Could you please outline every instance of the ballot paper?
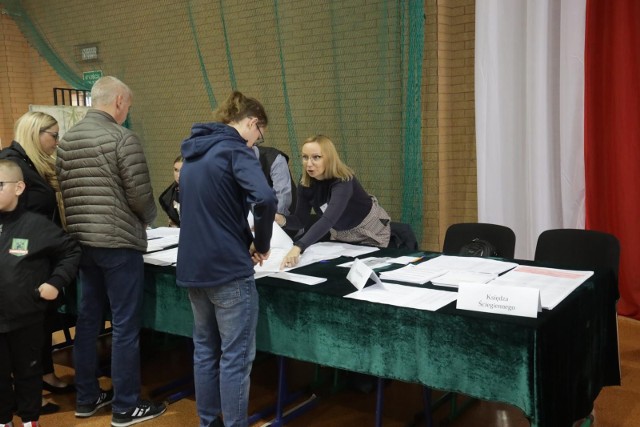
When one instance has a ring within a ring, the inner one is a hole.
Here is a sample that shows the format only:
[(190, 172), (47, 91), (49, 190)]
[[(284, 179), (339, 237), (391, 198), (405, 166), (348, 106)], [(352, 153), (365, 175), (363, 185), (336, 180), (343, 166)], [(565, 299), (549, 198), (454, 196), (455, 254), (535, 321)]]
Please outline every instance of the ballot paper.
[(461, 271), (449, 271), (444, 274), (436, 277), (431, 280), (433, 285), (457, 288), (460, 283), (480, 283), (485, 284), (493, 280), (498, 277), (497, 274), (484, 273)]
[(437, 290), (382, 282), (364, 288), (344, 296), (348, 298), (362, 300), (377, 303), (422, 310), (435, 311), (456, 300), (457, 296), (456, 292)]
[(157, 251), (178, 245), (180, 229), (175, 227), (159, 227), (157, 228), (147, 230), (147, 248), (146, 252), (152, 252)]
[(424, 284), (448, 272), (446, 270), (431, 268), (424, 263), (416, 265), (414, 264), (410, 264), (398, 269), (389, 271), (385, 271), (380, 274), (380, 277), (385, 280), (389, 280), (419, 284)]
[[(391, 258), (385, 257), (377, 258), (379, 257), (368, 257), (364, 258), (360, 258), (359, 260), (364, 263), (368, 266), (373, 269), (386, 267), (391, 265)], [(337, 265), (337, 267), (345, 267), (349, 268), (352, 266), (354, 261), (350, 261), (345, 263)]]
[(287, 272), (281, 271), (283, 272), (271, 273), (268, 277), (274, 277), (280, 279), (291, 281), (308, 285), (314, 285), (328, 281), (326, 278), (318, 277)]
[(178, 248), (174, 247), (169, 249), (159, 251), (143, 254), (143, 259), (145, 263), (155, 265), (162, 266), (166, 266), (175, 265), (177, 260), (177, 256)]
[(488, 258), (441, 255), (440, 256), (430, 259), (420, 264), (433, 269), (439, 269), (449, 271), (461, 271), (492, 274), (498, 275), (514, 268), (519, 265), (516, 263), (496, 260)]
[(526, 287), (539, 289), (542, 308), (548, 309), (552, 309), (556, 306), (587, 279), (593, 275), (593, 271), (586, 271), (566, 270), (549, 268), (530, 266), (519, 266), (490, 282), (493, 285), (504, 285)]

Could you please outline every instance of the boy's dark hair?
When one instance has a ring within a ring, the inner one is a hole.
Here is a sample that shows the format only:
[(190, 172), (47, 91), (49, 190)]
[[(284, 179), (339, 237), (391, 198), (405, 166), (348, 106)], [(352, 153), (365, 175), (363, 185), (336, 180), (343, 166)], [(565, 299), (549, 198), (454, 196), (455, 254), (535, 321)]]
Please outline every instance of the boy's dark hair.
[(11, 175), (11, 179), (14, 179), (20, 181), (24, 179), (23, 175), (22, 170), (18, 164), (11, 160), (5, 159), (0, 159), (0, 170), (5, 170)]

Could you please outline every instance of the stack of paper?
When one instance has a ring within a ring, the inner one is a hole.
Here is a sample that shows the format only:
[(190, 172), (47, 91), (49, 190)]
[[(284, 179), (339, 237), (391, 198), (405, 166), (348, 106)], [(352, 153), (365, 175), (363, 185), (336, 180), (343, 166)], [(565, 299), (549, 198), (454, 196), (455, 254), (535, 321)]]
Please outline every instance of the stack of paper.
[(171, 227), (159, 227), (157, 228), (147, 230), (147, 252), (152, 252), (178, 245), (180, 228)]
[(457, 270), (459, 271), (449, 271), (442, 275), (434, 278), (431, 281), (433, 285), (458, 288), (460, 283), (487, 283), (493, 280), (498, 276), (494, 274), (463, 271)]
[(354, 292), (345, 296), (345, 298), (349, 298), (363, 300), (371, 302), (423, 310), (434, 311), (456, 300), (458, 294), (453, 292), (414, 287), (388, 283), (379, 283)]
[(542, 308), (552, 309), (592, 275), (594, 271), (582, 271), (566, 270), (529, 266), (519, 266), (514, 269), (492, 281), (491, 284), (517, 286), (539, 289)]
[(382, 272), (379, 277), (382, 279), (419, 284), (424, 284), (439, 276), (440, 276), (448, 272), (442, 269), (437, 269), (431, 268), (425, 265), (426, 263), (415, 265), (410, 263), (404, 267), (395, 270)]
[(177, 257), (178, 247), (168, 249), (144, 254), (143, 256), (144, 262), (150, 264), (154, 265), (163, 266), (175, 265), (177, 261)]

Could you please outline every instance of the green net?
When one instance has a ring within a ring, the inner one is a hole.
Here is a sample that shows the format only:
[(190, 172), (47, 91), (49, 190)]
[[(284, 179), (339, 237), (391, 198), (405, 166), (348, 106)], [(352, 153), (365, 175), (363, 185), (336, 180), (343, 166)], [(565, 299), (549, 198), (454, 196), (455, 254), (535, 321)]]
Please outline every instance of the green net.
[[(395, 221), (410, 222), (420, 240), (423, 217), (421, 110), (421, 83), (424, 37), (424, 2), (417, 0), (352, 0), (348, 1), (270, 0), (243, 2), (219, 0), (143, 1), (114, 0), (106, 2), (27, 0), (1, 0), (29, 41), (72, 88), (87, 88), (82, 76), (85, 71), (101, 70), (104, 75), (114, 75), (126, 82), (134, 91), (134, 103), (129, 119), (130, 127), (142, 137), (157, 195), (171, 182), (172, 161), (179, 152), (180, 142), (188, 136), (192, 123), (211, 120), (211, 110), (234, 89), (259, 99), (270, 115), (266, 143), (290, 154), (294, 177), (301, 175), (300, 144), (306, 137), (319, 133), (329, 136), (335, 143), (343, 160), (353, 168), (367, 191), (376, 196)], [(86, 61), (79, 52), (86, 46), (96, 46), (97, 57)]]

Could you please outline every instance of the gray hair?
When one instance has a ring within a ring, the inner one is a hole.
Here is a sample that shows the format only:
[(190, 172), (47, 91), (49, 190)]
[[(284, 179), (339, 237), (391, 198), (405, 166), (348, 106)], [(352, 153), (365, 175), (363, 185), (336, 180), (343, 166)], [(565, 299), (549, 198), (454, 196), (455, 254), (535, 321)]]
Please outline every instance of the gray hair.
[(104, 76), (96, 81), (91, 90), (91, 95), (92, 105), (96, 107), (109, 105), (113, 103), (118, 95), (127, 95), (130, 99), (132, 96), (132, 91), (127, 85), (115, 77), (111, 76)]

